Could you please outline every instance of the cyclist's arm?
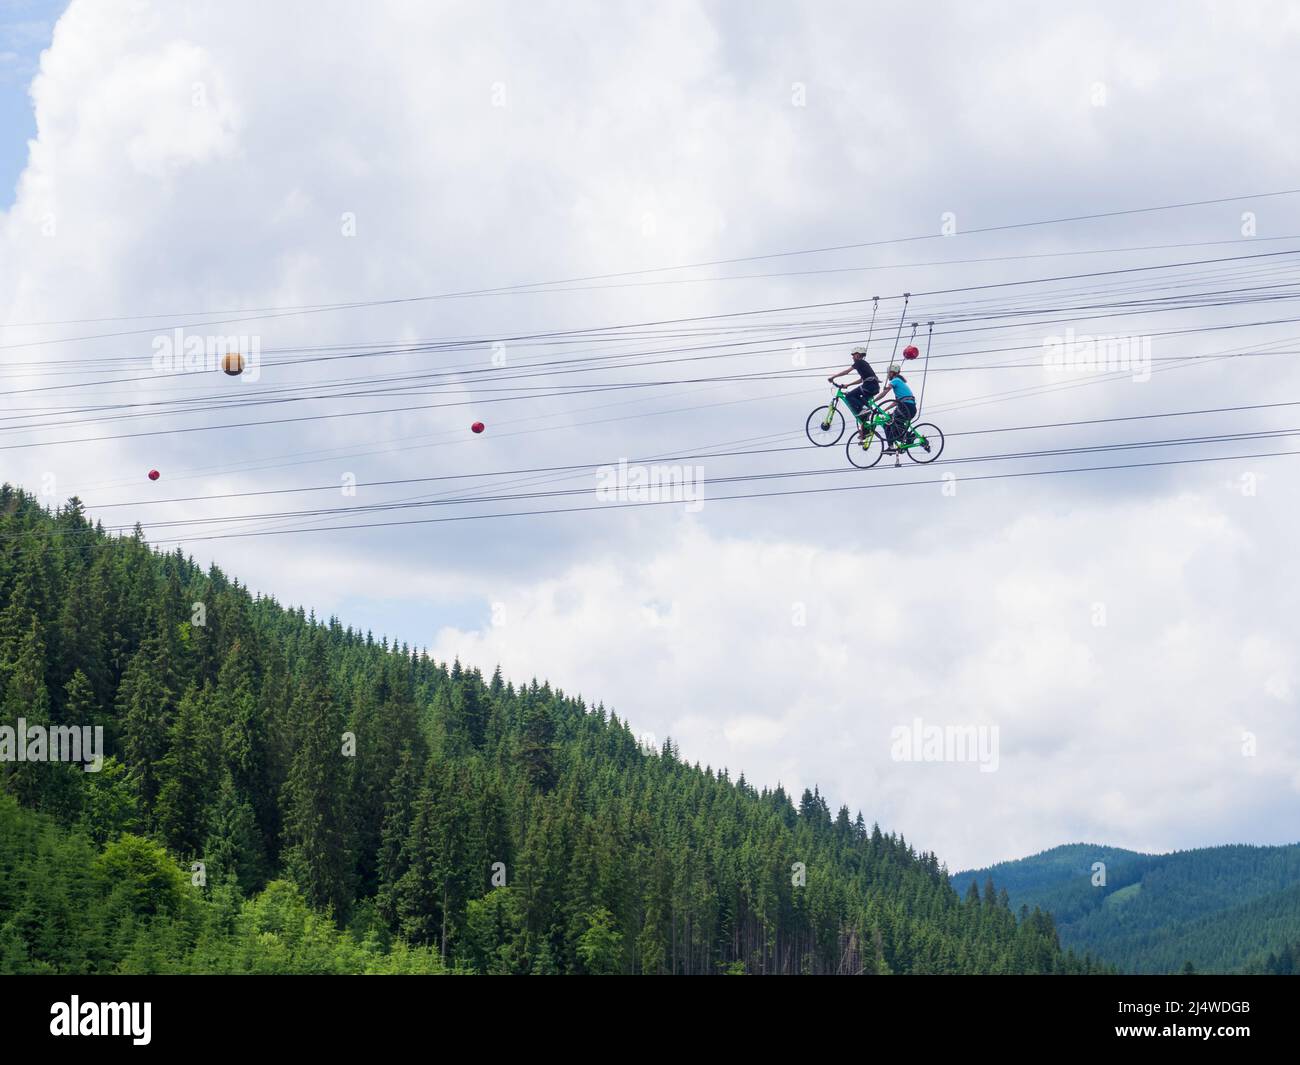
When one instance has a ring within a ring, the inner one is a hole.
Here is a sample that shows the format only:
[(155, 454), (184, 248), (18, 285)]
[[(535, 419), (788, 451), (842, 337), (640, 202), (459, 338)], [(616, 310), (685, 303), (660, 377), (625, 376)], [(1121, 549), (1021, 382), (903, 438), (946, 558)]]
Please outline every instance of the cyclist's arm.
[(837, 384), (839, 383), (839, 378), (841, 378), (848, 374), (856, 372), (851, 365), (849, 368), (831, 376), (827, 379), (830, 383)]

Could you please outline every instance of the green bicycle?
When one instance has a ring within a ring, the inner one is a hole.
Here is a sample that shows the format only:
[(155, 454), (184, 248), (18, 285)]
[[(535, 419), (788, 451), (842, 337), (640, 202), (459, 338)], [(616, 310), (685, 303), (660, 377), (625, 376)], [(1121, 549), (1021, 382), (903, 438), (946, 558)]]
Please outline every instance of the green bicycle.
[[(858, 468), (869, 468), (877, 464), (884, 453), (885, 445), (884, 429), (893, 416), (877, 404), (873, 398), (869, 400), (855, 420), (856, 429), (847, 442), (846, 451), (850, 462)], [(847, 423), (840, 404), (847, 403), (844, 391), (838, 386), (830, 403), (814, 410), (807, 419), (806, 433), (810, 442), (819, 447), (833, 446), (842, 439)], [(938, 458), (943, 449), (944, 439), (938, 427), (927, 422), (908, 426), (907, 443), (900, 445), (900, 450), (917, 463), (929, 463)]]
[[(886, 444), (885, 429), (892, 421), (893, 413), (884, 409), (872, 399), (868, 399), (862, 415), (857, 419), (859, 428), (850, 437), (846, 445), (846, 454), (850, 463), (859, 468), (870, 468), (877, 464), (885, 452)], [(896, 446), (896, 454), (906, 453), (909, 458), (918, 463), (927, 464), (936, 460), (944, 448), (944, 437), (939, 428), (931, 423), (914, 423), (906, 421), (902, 438)]]

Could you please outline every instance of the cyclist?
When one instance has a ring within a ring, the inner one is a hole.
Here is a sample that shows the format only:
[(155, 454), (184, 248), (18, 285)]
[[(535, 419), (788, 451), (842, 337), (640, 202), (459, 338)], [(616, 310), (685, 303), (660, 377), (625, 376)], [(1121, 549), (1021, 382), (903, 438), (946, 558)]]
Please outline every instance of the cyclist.
[(862, 410), (868, 399), (876, 395), (880, 388), (880, 383), (877, 375), (865, 358), (867, 352), (865, 347), (855, 347), (851, 353), (852, 363), (850, 367), (828, 378), (828, 381), (838, 387), (840, 378), (855, 372), (859, 375), (860, 383), (855, 387), (845, 393), (845, 399), (856, 417), (860, 418)]
[(917, 416), (917, 403), (913, 392), (903, 376), (899, 365), (895, 363), (888, 367), (888, 380), (881, 395), (893, 391), (893, 417), (885, 427), (887, 443), (885, 454), (898, 453), (900, 442), (907, 432), (907, 423)]

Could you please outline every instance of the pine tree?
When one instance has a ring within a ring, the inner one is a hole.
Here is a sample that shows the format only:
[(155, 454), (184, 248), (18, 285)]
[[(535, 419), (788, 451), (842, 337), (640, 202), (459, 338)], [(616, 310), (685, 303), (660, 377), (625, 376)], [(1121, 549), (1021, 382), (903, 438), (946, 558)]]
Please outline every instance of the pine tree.
[(165, 642), (155, 632), (145, 642), (127, 666), (118, 695), (118, 714), (123, 723), (123, 755), (135, 783), (143, 821), (152, 826), (157, 797), (161, 786), (160, 771), (165, 754), (172, 720), (174, 694), (168, 684), (169, 672)]
[(417, 763), (411, 745), (402, 748), (397, 770), (386, 802), (377, 862), (377, 905), (381, 916), (395, 929), (398, 923), (398, 899), (397, 886), (410, 866), (410, 853), (408, 847), (415, 815), (415, 806), (419, 788)]
[(266, 866), (261, 837), (250, 803), (239, 794), (231, 773), (226, 771), (209, 816), (208, 831), (202, 853), (208, 869), (209, 884), (232, 879), (242, 894), (248, 897), (265, 882)]
[(554, 733), (553, 725), (545, 708), (539, 701), (530, 698), (524, 712), (523, 731), (520, 743), (518, 756), (531, 785), (542, 792), (549, 791), (554, 785), (556, 778), (553, 743)]
[(346, 796), (344, 792), (343, 739), (342, 718), (328, 678), (323, 637), (318, 631), (312, 637), (291, 710), (296, 749), (285, 787), (285, 866), (311, 905), (330, 909), (337, 921), (344, 921), (350, 908), (352, 863), (346, 829)]
[(213, 719), (220, 731), (220, 761), (225, 773), (230, 774), (236, 793), (248, 799), (261, 838), (257, 851), (264, 855), (278, 832), (275, 798), (275, 747), (272, 736), (274, 719), (271, 707), (259, 701), (256, 693), (251, 633), (245, 624), (235, 624), (235, 629), (243, 634), (233, 640), (219, 671), (213, 698)]
[[(62, 791), (55, 779), (62, 767), (52, 763), (48, 732), (51, 723), (50, 702), (44, 679), (45, 649), (38, 620), (32, 615), (23, 634), (13, 640), (9, 649), (12, 659), (4, 665), (4, 695), (0, 710), (0, 723), (13, 729), (15, 749), (24, 741), (20, 721), (30, 738), (24, 750), (8, 752), (5, 761), (0, 764), (5, 789), (16, 796), (22, 804), (38, 808), (48, 807), (56, 802), (56, 792)], [(25, 760), (34, 756), (39, 760)]]
[(201, 850), (207, 832), (208, 810), (214, 788), (214, 769), (216, 764), (215, 731), (210, 722), (210, 690), (205, 688), (202, 692), (192, 685), (181, 700), (170, 730), (169, 748), (159, 767), (160, 784), (156, 820), (159, 830), (168, 846), (181, 855), (194, 856)]
[[(106, 705), (110, 686), (105, 645), (103, 611), (103, 579), (101, 571), (91, 571), (95, 574), (88, 579), (85, 571), (67, 582), (67, 592), (58, 626), (62, 634), (59, 659), (55, 673), (55, 682), (65, 693), (75, 674), (80, 674), (84, 683), (89, 686), (93, 704)], [(77, 722), (66, 710), (60, 720)]]

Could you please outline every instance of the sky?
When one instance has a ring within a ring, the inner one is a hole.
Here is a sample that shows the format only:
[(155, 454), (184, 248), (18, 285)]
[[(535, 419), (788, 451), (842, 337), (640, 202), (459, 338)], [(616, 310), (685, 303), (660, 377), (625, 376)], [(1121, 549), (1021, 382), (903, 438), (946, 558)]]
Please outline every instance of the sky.
[[(1153, 852), (1231, 842), (1293, 843), (1300, 818), (1296, 657), (1295, 458), (1235, 457), (1288, 448), (1285, 438), (1041, 456), (1031, 452), (1293, 429), (1299, 390), (1290, 302), (1134, 307), (1110, 317), (1114, 301), (1288, 284), (1300, 233), (1296, 185), (1299, 12), (1280, 4), (907, 5), (663, 3), (411, 4), (277, 3), (11, 2), (0, 17), (0, 203), (0, 369), (9, 388), (0, 435), (2, 475), (54, 504), (76, 494), (106, 526), (190, 521), (147, 531), (268, 595), (517, 681), (541, 678), (625, 717), (634, 730), (759, 786), (813, 787), (960, 870), (1083, 840)], [(802, 429), (853, 345), (868, 340), (876, 367), (934, 320), (923, 409), (948, 438), (939, 463), (852, 471), (842, 448), (813, 449)], [(703, 500), (623, 508), (600, 494), (590, 466), (654, 460), (703, 470)], [(1068, 332), (1145, 337), (1152, 372), (1062, 373), (1043, 364), (1048, 343)], [(258, 354), (244, 377), (160, 370), (153, 359), (177, 328)], [(977, 729), (996, 758), (905, 758), (904, 737), (927, 729)], [(1040, 470), (1190, 459), (1217, 461), (1041, 476)], [(606, 360), (542, 379), (536, 366), (558, 359)], [(1253, 409), (1150, 420), (1152, 414), (1230, 407)], [(183, 415), (140, 405), (190, 402)], [(343, 512), (403, 500), (404, 510)], [(435, 387), (401, 378), (442, 371)]]
[(27, 158), (27, 141), (36, 133), (31, 101), (27, 91), (38, 66), (40, 53), (50, 42), (55, 22), (66, 6), (66, 0), (3, 0), (0, 4), (0, 128), (6, 132), (0, 147), (0, 203), (7, 207), (11, 202), (13, 191)]

